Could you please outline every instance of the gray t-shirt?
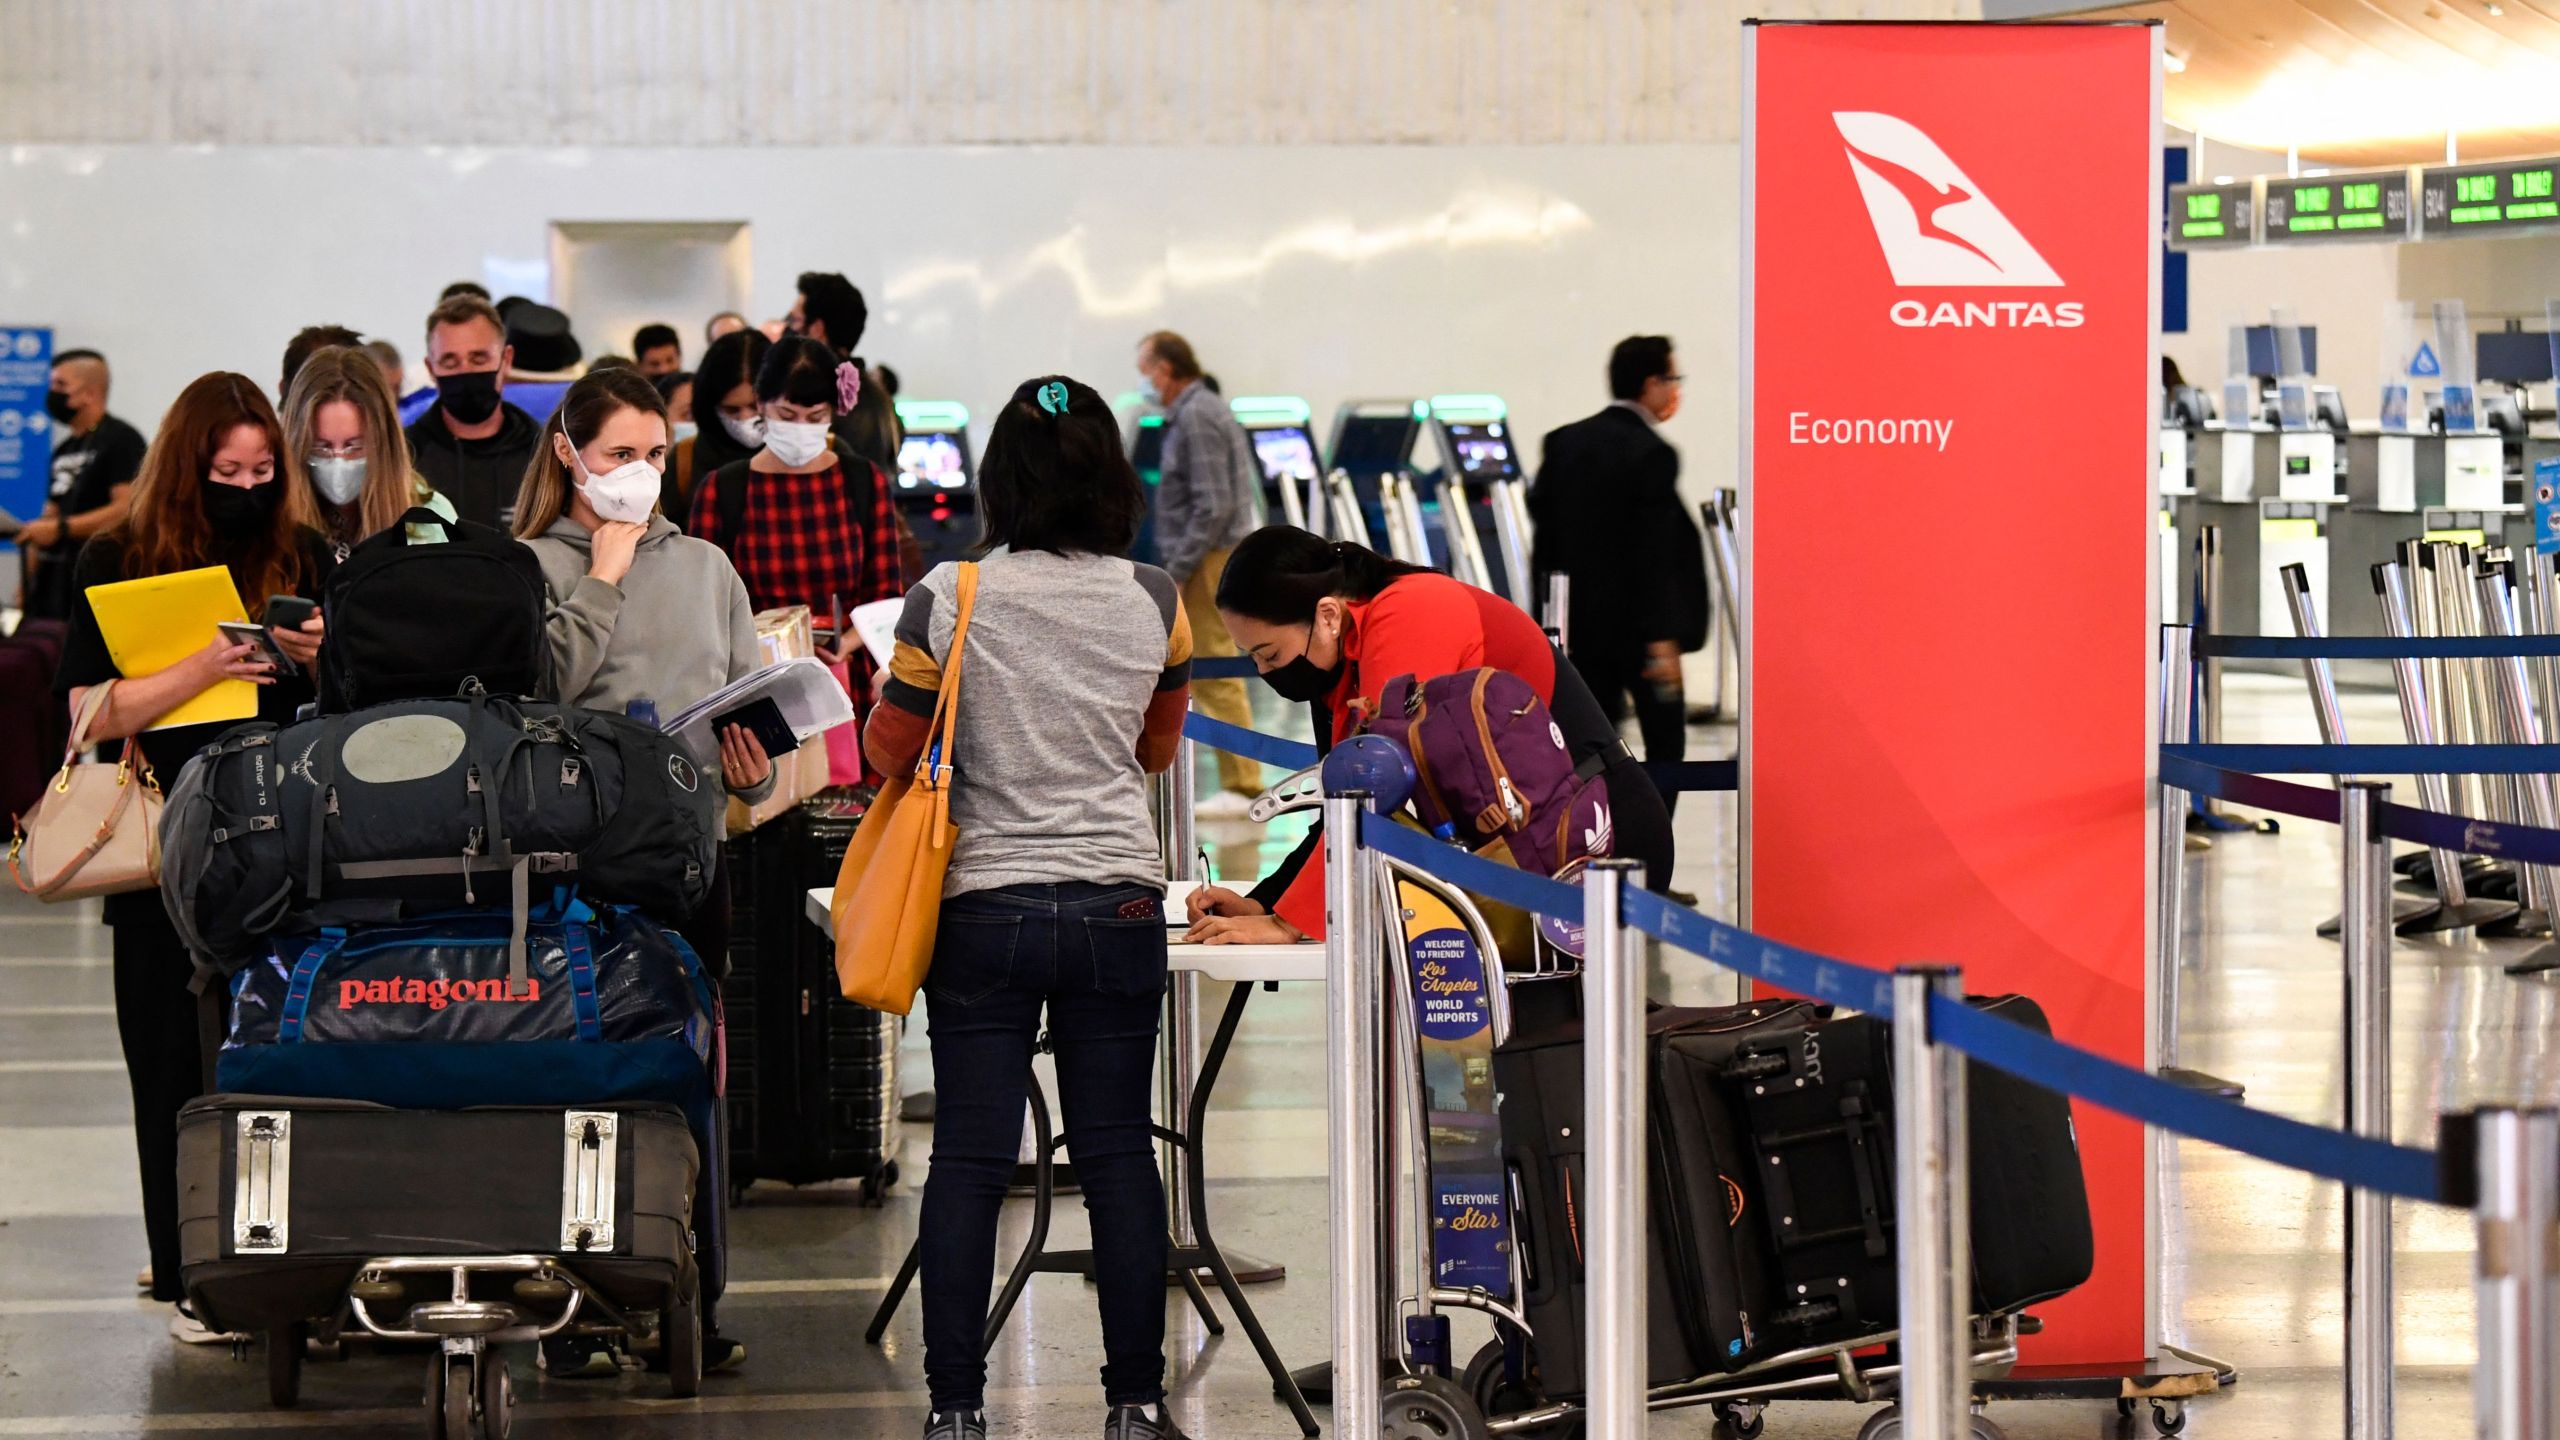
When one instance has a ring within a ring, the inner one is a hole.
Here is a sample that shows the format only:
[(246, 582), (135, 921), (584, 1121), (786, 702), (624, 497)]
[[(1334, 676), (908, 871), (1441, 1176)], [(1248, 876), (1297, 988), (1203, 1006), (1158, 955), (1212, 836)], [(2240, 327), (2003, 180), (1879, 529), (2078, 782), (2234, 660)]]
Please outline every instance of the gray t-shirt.
[[(1168, 672), (1188, 666), (1189, 638), (1176, 587), (1165, 571), (1121, 558), (998, 550), (983, 559), (958, 690), (952, 806), (959, 837), (943, 891), (947, 896), (1017, 884), (1081, 881), (1162, 885), (1165, 879), (1138, 748), (1146, 713)], [(957, 569), (944, 563), (911, 590), (895, 638), (947, 669), (956, 619)]]

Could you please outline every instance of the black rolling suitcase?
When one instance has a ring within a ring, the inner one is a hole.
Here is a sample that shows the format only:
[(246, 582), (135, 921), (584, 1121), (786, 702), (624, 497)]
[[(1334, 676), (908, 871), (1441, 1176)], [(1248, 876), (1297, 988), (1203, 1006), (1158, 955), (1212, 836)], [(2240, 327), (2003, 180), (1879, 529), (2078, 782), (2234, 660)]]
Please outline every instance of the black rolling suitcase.
[[(680, 1109), (651, 1104), (440, 1111), (402, 1110), (358, 1102), (216, 1094), (188, 1103), (179, 1117), (179, 1201), (183, 1283), (199, 1315), (217, 1330), (272, 1331), (338, 1313), (365, 1262), (382, 1258), (546, 1256), (620, 1309), (690, 1312), (699, 1284), (689, 1231), (700, 1154)], [(451, 1271), (410, 1276), (403, 1298), (375, 1297), (368, 1306), (377, 1323), (400, 1326), (410, 1304), (452, 1299)], [(473, 1299), (508, 1299), (519, 1276), (494, 1274), (473, 1280)]]
[(832, 885), (862, 812), (850, 802), (820, 798), (729, 842), (733, 892), (731, 974), (722, 986), (729, 1029), (728, 1104), (732, 1193), (762, 1177), (796, 1185), (843, 1179), (862, 1180), (865, 1200), (875, 1201), (897, 1178), (896, 1155), (900, 1136), (897, 1073), (898, 1018), (843, 1000), (836, 977), (831, 937), (805, 913), (807, 891)]
[[(1799, 1001), (1655, 1012), (1647, 1018), (1652, 1064), (1648, 1139), (1649, 1383), (1665, 1384), (1738, 1369), (1762, 1355), (1775, 1275), (1758, 1219), (1750, 1149), (1731, 1103), (1729, 1073), (1740, 1050), (1754, 1042), (1772, 1051), (1828, 1011)], [(1514, 1225), (1523, 1258), (1524, 1306), (1536, 1340), (1537, 1388), (1551, 1398), (1583, 1391), (1584, 1268), (1580, 1219), (1584, 1181), (1583, 1046), (1578, 1026), (1565, 1026), (1501, 1046), (1493, 1058)]]
[[(1890, 1026), (1858, 1015), (1745, 1046), (1735, 1065), (1735, 1093), (1753, 1148), (1781, 1294), (1770, 1320), (1788, 1348), (1836, 1343), (1898, 1328)], [(1967, 1066), (1971, 1224), (1976, 1312), (2001, 1315), (2065, 1292), (2086, 1281), (2095, 1261), (2087, 1195), (2067, 1099), (1977, 1062)], [(2022, 996), (1974, 997), (1969, 1004), (2045, 1035), (2051, 1028), (2036, 1003)]]

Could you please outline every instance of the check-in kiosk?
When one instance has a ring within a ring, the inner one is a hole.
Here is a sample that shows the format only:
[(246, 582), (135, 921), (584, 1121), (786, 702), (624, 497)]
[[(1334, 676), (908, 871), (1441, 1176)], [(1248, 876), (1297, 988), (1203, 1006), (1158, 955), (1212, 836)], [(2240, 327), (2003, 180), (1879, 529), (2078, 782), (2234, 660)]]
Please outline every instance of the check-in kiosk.
[(968, 434), (969, 414), (959, 402), (899, 399), (896, 408), (905, 437), (900, 447), (894, 497), (916, 538), (927, 566), (962, 558), (976, 540), (977, 490)]
[(1414, 564), (1432, 565), (1426, 538), (1419, 533), (1419, 505), (1413, 494), (1412, 457), (1429, 407), (1410, 398), (1347, 401), (1337, 412), (1329, 449), (1327, 491), (1330, 535), (1383, 549)]
[(1430, 418), (1444, 461), (1437, 486), (1438, 511), (1452, 573), (1472, 584), (1505, 597), (1534, 614), (1538, 600), (1531, 592), (1530, 523), (1526, 501), (1526, 478), (1504, 402), (1494, 395), (1439, 395), (1429, 401)]
[(1264, 517), (1268, 521), (1329, 534), (1323, 470), (1312, 430), (1311, 411), (1304, 399), (1293, 396), (1241, 397), (1231, 402), (1231, 409), (1251, 441), (1261, 478)]

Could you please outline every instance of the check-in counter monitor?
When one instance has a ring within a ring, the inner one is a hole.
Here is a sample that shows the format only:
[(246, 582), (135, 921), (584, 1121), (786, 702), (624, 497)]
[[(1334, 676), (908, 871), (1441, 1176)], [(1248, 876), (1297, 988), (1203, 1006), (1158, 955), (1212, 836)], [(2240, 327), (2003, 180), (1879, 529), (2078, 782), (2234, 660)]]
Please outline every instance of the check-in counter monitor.
[(1260, 478), (1265, 522), (1283, 523), (1325, 534), (1321, 457), (1312, 431), (1311, 413), (1305, 402), (1295, 396), (1238, 397), (1230, 407), (1251, 442)]
[(1429, 406), (1444, 462), (1437, 495), (1440, 524), (1453, 573), (1531, 609), (1525, 472), (1504, 402), (1491, 395), (1446, 395), (1434, 397)]
[[(1412, 459), (1422, 428), (1418, 402), (1407, 400), (1348, 401), (1336, 415), (1326, 469), (1345, 473), (1368, 534), (1384, 549), (1389, 530), (1381, 493), (1381, 481), (1390, 476), (1410, 482)], [(1327, 534), (1341, 535), (1340, 529), (1329, 528)]]
[(964, 557), (977, 538), (977, 494), (973, 459), (968, 442), (968, 414), (957, 402), (899, 401), (898, 409), (905, 436), (899, 451), (893, 496), (918, 542), (927, 566)]

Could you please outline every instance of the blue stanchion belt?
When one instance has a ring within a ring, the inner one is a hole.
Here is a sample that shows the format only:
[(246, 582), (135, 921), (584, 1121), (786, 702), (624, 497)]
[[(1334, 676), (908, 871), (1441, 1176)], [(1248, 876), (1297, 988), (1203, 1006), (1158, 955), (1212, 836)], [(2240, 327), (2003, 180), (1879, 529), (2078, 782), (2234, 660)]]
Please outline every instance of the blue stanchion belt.
[[(2386, 836), (2435, 849), (2540, 864), (2560, 865), (2560, 831), (2451, 815), (2386, 802), (2377, 821)], [(2337, 791), (2220, 769), (2164, 752), (2160, 769), (2162, 783), (2191, 793), (2332, 824), (2341, 821)]]
[(1738, 762), (1733, 760), (1714, 761), (1642, 762), (1642, 767), (1664, 793), (1729, 792), (1739, 790)]
[(1249, 679), (1258, 677), (1258, 668), (1250, 657), (1240, 656), (1198, 657), (1191, 662), (1191, 677), (1196, 680), (1223, 679)]
[(2175, 756), (2226, 770), (2268, 774), (2377, 775), (2414, 774), (2527, 774), (2560, 773), (2560, 745), (2420, 745), (2398, 744), (2292, 745), (2254, 744), (2164, 744), (2159, 751), (2164, 762)]
[(1484, 859), (1460, 848), (1371, 813), (1363, 813), (1360, 843), (1432, 874), (1460, 888), (1522, 910), (1580, 921), (1585, 911), (1580, 887)]
[(1932, 996), (1929, 1014), (1932, 1038), (1975, 1059), (2047, 1089), (2069, 1094), (2164, 1129), (2355, 1187), (2433, 1202), (2440, 1197), (2435, 1155), (2429, 1151), (2324, 1129), (2167, 1082), (2144, 1072), (2070, 1046), (1946, 997)]
[(1293, 771), (1316, 763), (1320, 756), (1313, 744), (1267, 735), (1196, 713), (1186, 716), (1184, 732), (1189, 738), (1212, 748)]
[(1813, 999), (1890, 1019), (1893, 1012), (1890, 974), (1793, 947), (1724, 923), (1638, 888), (1625, 891), (1621, 914), (1628, 925), (1725, 968)]
[(2560, 656), (2560, 635), (2429, 637), (2263, 637), (2202, 634), (2194, 638), (2194, 653), (2201, 657), (2267, 659), (2316, 659), (2478, 658)]

